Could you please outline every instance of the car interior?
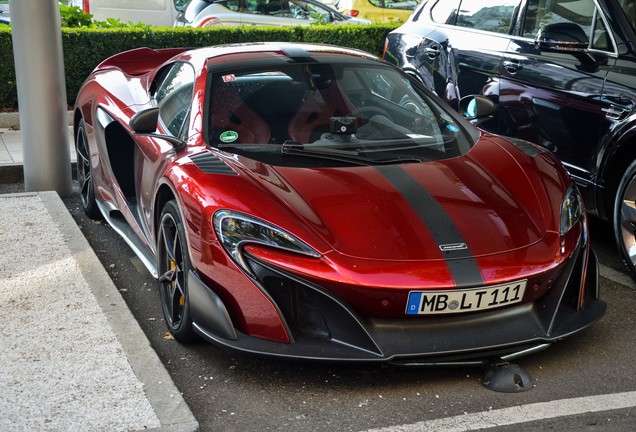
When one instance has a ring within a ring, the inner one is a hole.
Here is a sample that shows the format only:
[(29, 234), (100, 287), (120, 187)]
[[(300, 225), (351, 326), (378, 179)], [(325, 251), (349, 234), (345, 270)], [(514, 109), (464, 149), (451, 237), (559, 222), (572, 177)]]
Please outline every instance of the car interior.
[[(433, 141), (439, 144), (442, 135), (435, 117), (428, 106), (415, 96), (413, 101), (399, 91), (392, 92), (390, 81), (376, 80), (375, 88), (369, 86), (365, 79), (344, 68), (333, 68), (329, 65), (314, 65), (298, 68), (261, 70), (239, 74), (216, 74), (211, 83), (211, 111), (208, 141), (212, 146), (222, 143), (221, 135), (228, 130), (235, 132), (233, 144), (259, 143), (266, 144), (281, 144), (290, 143), (306, 145), (317, 142), (327, 134), (342, 134), (339, 129), (334, 131), (334, 122), (341, 129), (344, 123), (355, 123), (348, 133), (357, 132), (357, 136), (370, 140), (389, 139), (411, 136), (427, 136)], [(425, 121), (422, 114), (426, 115), (431, 121)]]

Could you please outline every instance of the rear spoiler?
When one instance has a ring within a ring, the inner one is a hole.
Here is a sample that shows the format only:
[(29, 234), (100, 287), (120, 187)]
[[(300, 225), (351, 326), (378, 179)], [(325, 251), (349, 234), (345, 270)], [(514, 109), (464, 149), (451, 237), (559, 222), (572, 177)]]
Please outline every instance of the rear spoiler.
[(187, 50), (186, 48), (176, 48), (152, 49), (145, 47), (127, 51), (111, 56), (99, 64), (94, 71), (112, 68), (117, 68), (130, 75), (141, 75), (151, 70), (171, 58)]

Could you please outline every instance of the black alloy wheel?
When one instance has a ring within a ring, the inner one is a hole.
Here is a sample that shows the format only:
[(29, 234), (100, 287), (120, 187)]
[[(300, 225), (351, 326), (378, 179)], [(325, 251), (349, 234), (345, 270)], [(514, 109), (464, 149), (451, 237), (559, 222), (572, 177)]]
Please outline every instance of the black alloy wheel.
[(157, 244), (159, 284), (163, 313), (167, 325), (171, 334), (180, 342), (188, 342), (194, 340), (198, 337), (192, 327), (192, 320), (190, 315), (187, 282), (188, 273), (191, 267), (188, 253), (184, 228), (176, 202), (172, 200), (166, 204), (161, 214)]
[(86, 215), (92, 219), (101, 219), (102, 217), (95, 198), (95, 193), (88, 140), (84, 121), (82, 119), (79, 124), (75, 140), (77, 168), (77, 174), (80, 191), (80, 198), (82, 207)]

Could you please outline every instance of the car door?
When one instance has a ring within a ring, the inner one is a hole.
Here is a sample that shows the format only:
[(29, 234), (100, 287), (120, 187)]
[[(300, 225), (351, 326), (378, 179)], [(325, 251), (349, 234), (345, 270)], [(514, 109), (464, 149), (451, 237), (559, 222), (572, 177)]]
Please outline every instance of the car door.
[[(191, 106), (192, 108), (195, 73), (193, 66), (186, 62), (177, 62), (160, 71), (156, 83), (156, 92), (152, 95), (153, 103), (159, 107), (159, 117), (158, 132), (168, 135), (184, 140), (187, 138)], [(136, 140), (139, 150), (135, 155), (135, 182), (137, 189), (138, 211), (141, 216), (142, 226), (148, 236), (149, 228), (142, 223), (151, 219), (153, 199), (158, 178), (163, 171), (162, 167), (175, 152), (174, 146), (162, 138), (138, 136)]]
[(593, 0), (527, 0), (524, 21), (520, 31), (520, 37), (512, 40), (502, 63), (500, 84), (500, 132), (537, 143), (555, 153), (564, 163), (581, 186), (588, 186), (594, 179), (601, 135), (610, 125), (605, 113), (610, 104), (602, 96), (605, 78), (616, 61), (615, 43), (606, 18)]
[[(450, 1), (439, 1), (433, 4), (430, 10), (430, 18), (437, 24), (434, 30), (423, 38), (417, 49), (416, 58), (420, 77), (428, 77), (429, 82), (424, 82), (429, 86), (452, 107), (457, 108), (459, 99), (463, 95), (483, 93), (485, 87), (495, 99), (499, 90), (492, 84), (497, 82), (503, 54), (507, 51), (512, 26), (516, 22), (519, 0), (452, 0)], [(420, 17), (414, 17), (414, 20), (428, 20), (425, 9)]]

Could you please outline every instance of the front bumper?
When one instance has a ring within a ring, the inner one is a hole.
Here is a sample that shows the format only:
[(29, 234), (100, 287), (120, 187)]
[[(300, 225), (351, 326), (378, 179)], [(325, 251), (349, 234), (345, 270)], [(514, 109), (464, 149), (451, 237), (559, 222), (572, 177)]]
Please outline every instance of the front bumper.
[(249, 263), (262, 289), (278, 309), (291, 340), (289, 344), (276, 343), (244, 334), (235, 329), (221, 299), (191, 271), (188, 286), (194, 328), (206, 340), (227, 347), (247, 352), (284, 357), (338, 361), (384, 362), (408, 365), (469, 365), (482, 364), (495, 357), (509, 360), (547, 348), (551, 343), (582, 330), (599, 320), (606, 312), (606, 304), (599, 296), (598, 260), (592, 249), (579, 246), (575, 259), (570, 260), (559, 278), (545, 295), (535, 302), (493, 311), (424, 319), (381, 319), (360, 317), (343, 302), (322, 288), (251, 258)]

